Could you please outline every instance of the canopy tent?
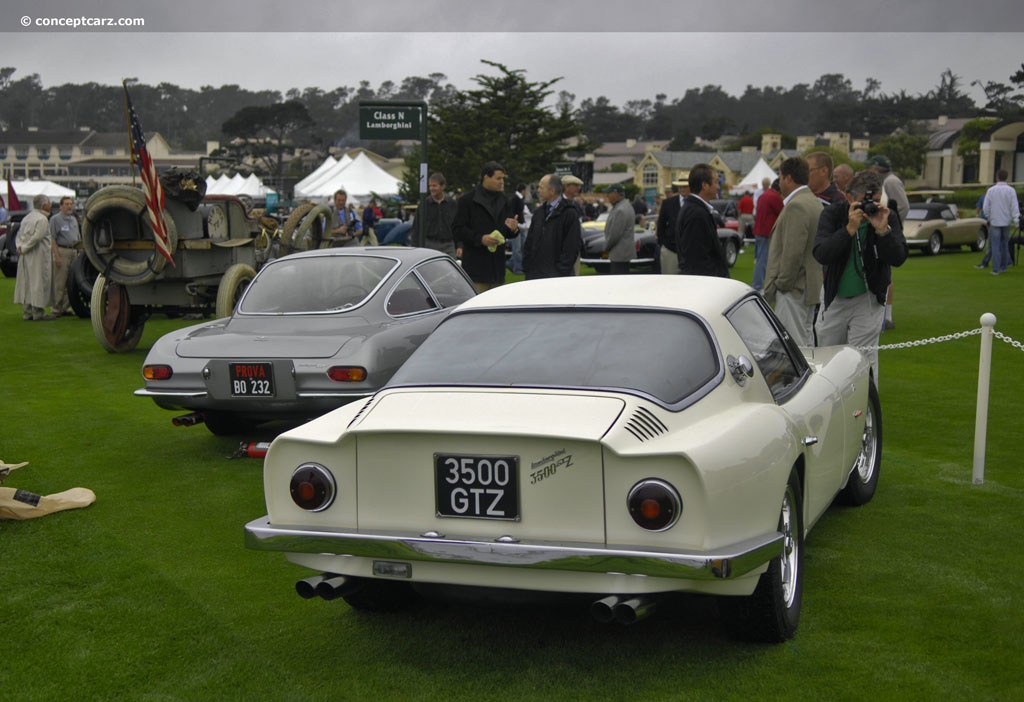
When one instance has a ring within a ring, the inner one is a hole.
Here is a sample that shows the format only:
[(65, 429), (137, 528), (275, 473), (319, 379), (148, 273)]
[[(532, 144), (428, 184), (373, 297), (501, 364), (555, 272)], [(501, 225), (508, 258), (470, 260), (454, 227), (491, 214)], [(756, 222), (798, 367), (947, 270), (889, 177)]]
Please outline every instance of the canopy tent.
[(738, 184), (729, 188), (730, 193), (753, 192), (761, 188), (763, 178), (767, 177), (770, 181), (775, 179), (777, 175), (762, 157)]
[[(336, 166), (339, 161), (332, 156), (328, 155), (326, 159), (315, 169), (308, 175), (296, 184), (295, 190), (299, 191), (304, 190), (326, 172)], [(352, 160), (346, 155), (342, 157), (350, 162)]]
[(237, 173), (230, 178), (223, 174), (217, 179), (207, 176), (206, 180), (207, 188), (206, 195), (243, 195), (251, 197), (263, 197), (270, 193), (274, 193), (274, 190), (265, 186), (259, 178), (254, 174), (244, 177)]
[(76, 197), (75, 191), (48, 180), (11, 180), (11, 186), (24, 207), (31, 207), (31, 200), (37, 195), (42, 194), (48, 196), (52, 201), (64, 197)]
[[(360, 153), (357, 157), (340, 169), (336, 167), (325, 174), (321, 182), (303, 191), (296, 188), (296, 197), (315, 199), (329, 199), (337, 189), (343, 189), (351, 196), (357, 198), (367, 198), (373, 193), (384, 195), (393, 195), (398, 193), (401, 182), (378, 166), (364, 153)], [(343, 159), (338, 165), (342, 165)]]
[(318, 191), (325, 183), (332, 182), (338, 177), (340, 173), (352, 163), (353, 159), (346, 153), (341, 159), (335, 160), (334, 164), (324, 170), (323, 164), (309, 176), (295, 186), (295, 197), (300, 198), (317, 196), (306, 194)]

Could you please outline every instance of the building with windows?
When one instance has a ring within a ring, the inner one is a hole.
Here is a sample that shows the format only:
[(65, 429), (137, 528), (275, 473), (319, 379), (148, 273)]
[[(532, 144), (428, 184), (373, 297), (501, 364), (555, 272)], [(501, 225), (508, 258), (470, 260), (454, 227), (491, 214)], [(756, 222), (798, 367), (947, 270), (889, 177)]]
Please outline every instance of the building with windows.
[[(81, 196), (86, 196), (104, 185), (133, 183), (131, 149), (127, 132), (102, 133), (86, 128), (75, 131), (29, 130), (11, 130), (0, 132), (0, 168), (5, 176), (13, 179), (44, 179), (53, 181), (75, 190)], [(200, 153), (175, 153), (159, 133), (153, 133), (147, 141), (147, 147), (159, 172), (172, 167), (197, 169), (200, 158), (208, 155)], [(208, 153), (217, 145), (212, 141), (208, 146)]]

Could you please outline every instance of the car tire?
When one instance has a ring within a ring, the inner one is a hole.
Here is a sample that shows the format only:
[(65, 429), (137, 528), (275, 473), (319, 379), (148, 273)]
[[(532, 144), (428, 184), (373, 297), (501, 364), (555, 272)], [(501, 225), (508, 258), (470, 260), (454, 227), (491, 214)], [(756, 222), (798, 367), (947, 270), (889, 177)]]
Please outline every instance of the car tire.
[(978, 252), (983, 251), (987, 243), (987, 232), (985, 227), (979, 227), (976, 238), (976, 240), (970, 247), (971, 251)]
[[(143, 285), (155, 279), (169, 262), (154, 244), (153, 253), (143, 260), (136, 260), (120, 255), (113, 247), (113, 239), (117, 238), (112, 231), (115, 221), (138, 220), (145, 223), (139, 230), (149, 232), (151, 240), (155, 242), (156, 236), (148, 219), (142, 215), (147, 212), (147, 203), (143, 192), (137, 188), (125, 185), (112, 185), (103, 188), (95, 193), (87, 200), (81, 230), (82, 244), (85, 253), (97, 269), (107, 271), (107, 279), (129, 285)], [(176, 223), (169, 211), (164, 210), (161, 216), (167, 238), (167, 245), (172, 257), (177, 248), (178, 238)], [(107, 236), (112, 237), (111, 241), (105, 241)]]
[(290, 252), (295, 250), (293, 242), (295, 231), (304, 218), (317, 204), (310, 202), (304, 202), (297, 206), (290, 214), (282, 226), (282, 231), (280, 241), (281, 246), (285, 251)]
[(217, 290), (216, 307), (215, 313), (217, 318), (231, 317), (235, 306), (248, 286), (256, 275), (256, 271), (250, 266), (246, 264), (236, 264), (229, 267), (222, 277)]
[(134, 349), (141, 337), (148, 314), (144, 307), (131, 305), (127, 288), (119, 283), (107, 280), (103, 275), (99, 275), (93, 287), (90, 305), (90, 316), (95, 337), (102, 347), (110, 353), (124, 353)]
[(865, 424), (862, 432), (861, 447), (853, 466), (846, 485), (839, 494), (839, 501), (844, 505), (859, 506), (870, 502), (876, 491), (880, 474), (882, 446), (882, 421), (879, 394), (872, 380), (869, 384), (869, 397), (864, 416)]
[(215, 412), (202, 412), (205, 424), (208, 430), (213, 434), (217, 436), (233, 436), (245, 434), (252, 432), (256, 425), (254, 422), (239, 417), (231, 413)]
[(795, 635), (799, 622), (802, 603), (803, 559), (803, 536), (802, 491), (795, 469), (788, 479), (780, 510), (779, 529), (784, 535), (782, 553), (771, 560), (766, 571), (762, 573), (753, 594), (747, 597), (723, 596), (718, 599), (719, 609), (730, 631), (736, 638), (765, 643), (777, 643), (790, 639)]
[(928, 255), (937, 255), (942, 251), (943, 241), (941, 234), (938, 232), (933, 232), (929, 237), (926, 249), (925, 250)]
[(12, 259), (7, 248), (7, 237), (11, 237), (15, 236), (15, 229), (13, 226), (10, 231), (0, 236), (0, 269), (5, 277), (11, 278), (15, 278), (17, 274), (17, 261)]
[(732, 268), (735, 264), (738, 258), (739, 247), (735, 239), (729, 238), (723, 243), (723, 251), (728, 268)]
[(85, 319), (90, 317), (90, 309), (92, 293), (98, 273), (86, 255), (79, 255), (72, 262), (68, 273), (67, 290), (70, 306), (79, 318)]
[(392, 612), (407, 609), (415, 603), (417, 596), (409, 583), (392, 581), (367, 579), (362, 582), (361, 586), (341, 596), (345, 602), (354, 609), (362, 611), (375, 612)]

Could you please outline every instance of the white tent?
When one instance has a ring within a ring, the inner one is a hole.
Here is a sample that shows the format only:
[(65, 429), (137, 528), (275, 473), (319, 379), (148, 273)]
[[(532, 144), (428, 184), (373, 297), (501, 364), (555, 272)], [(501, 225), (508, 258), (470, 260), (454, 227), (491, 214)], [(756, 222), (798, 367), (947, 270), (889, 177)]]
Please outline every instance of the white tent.
[(18, 181), (11, 181), (11, 185), (18, 198), (24, 206), (31, 208), (31, 200), (37, 195), (42, 194), (47, 196), (52, 200), (58, 199), (62, 197), (76, 197), (75, 191), (48, 180), (22, 180)]
[[(295, 187), (295, 191), (303, 191), (312, 183), (327, 171), (337, 165), (338, 161), (332, 156), (328, 155), (326, 159), (313, 171), (308, 175), (297, 183)], [(346, 154), (343, 158), (351, 160)]]
[(207, 188), (206, 195), (243, 195), (251, 197), (263, 197), (276, 191), (264, 185), (255, 173), (243, 178), (239, 173), (230, 178), (223, 174), (217, 179), (208, 176), (206, 180)]
[(296, 198), (309, 198), (318, 196), (310, 194), (318, 191), (325, 183), (332, 182), (338, 178), (339, 174), (354, 161), (347, 153), (342, 158), (335, 161), (333, 165), (328, 168), (324, 169), (320, 167), (311, 175), (296, 185), (294, 192)]
[(265, 197), (267, 194), (277, 192), (268, 187), (254, 174), (250, 174), (245, 180), (242, 190), (236, 194), (246, 195), (253, 197)]
[(755, 165), (738, 184), (729, 188), (730, 193), (753, 192), (762, 187), (762, 180), (766, 177), (773, 181), (777, 176), (764, 159), (760, 157), (758, 161)]
[(296, 196), (318, 199), (330, 198), (337, 189), (345, 189), (352, 198), (366, 198), (372, 193), (383, 195), (397, 194), (402, 182), (382, 169), (362, 152), (353, 161), (330, 178), (305, 193), (296, 192)]

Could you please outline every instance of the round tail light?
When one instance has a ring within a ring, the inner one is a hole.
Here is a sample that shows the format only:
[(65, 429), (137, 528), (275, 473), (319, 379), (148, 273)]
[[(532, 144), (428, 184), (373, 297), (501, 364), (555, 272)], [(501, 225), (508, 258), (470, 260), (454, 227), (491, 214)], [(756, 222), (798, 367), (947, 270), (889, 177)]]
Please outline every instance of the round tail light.
[(336, 486), (334, 478), (326, 468), (318, 464), (308, 463), (300, 466), (293, 472), (290, 483), (290, 492), (293, 502), (302, 509), (314, 512), (318, 512), (328, 508), (332, 503), (336, 493)]
[(678, 493), (673, 486), (664, 481), (656, 479), (645, 479), (632, 486), (627, 498), (627, 504), (631, 517), (638, 526), (648, 531), (662, 531), (674, 526), (682, 511), (682, 502)]

